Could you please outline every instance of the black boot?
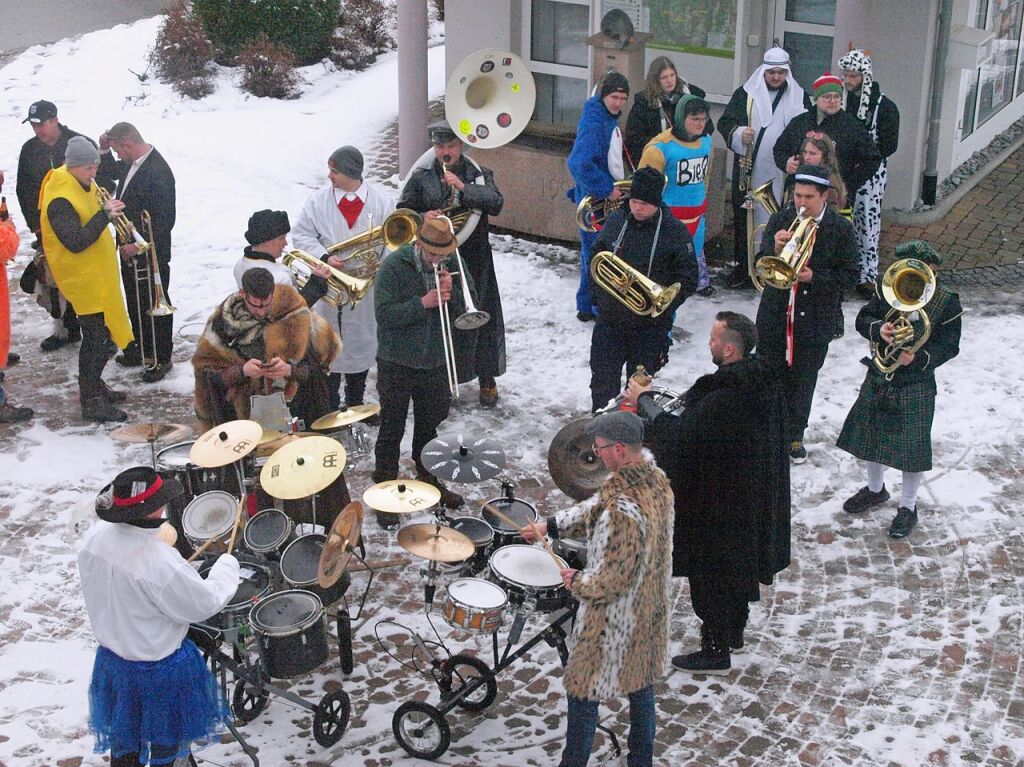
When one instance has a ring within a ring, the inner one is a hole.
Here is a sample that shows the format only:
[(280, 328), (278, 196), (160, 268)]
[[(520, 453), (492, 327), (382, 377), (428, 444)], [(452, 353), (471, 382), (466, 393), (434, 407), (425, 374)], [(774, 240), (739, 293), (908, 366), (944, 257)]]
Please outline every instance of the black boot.
[(877, 492), (872, 492), (868, 486), (865, 486), (843, 503), (843, 510), (850, 514), (858, 514), (880, 505), (887, 501), (890, 496), (883, 483), (881, 490)]
[(441, 493), (440, 504), (449, 509), (457, 509), (464, 505), (464, 498), (459, 494), (449, 490), (443, 482), (424, 470), (420, 470), (417, 475), (417, 479), (432, 485), (438, 489)]
[(907, 537), (917, 524), (918, 519), (916, 505), (913, 510), (903, 507), (899, 507), (895, 517), (892, 521), (888, 533), (891, 538), (897, 539)]
[(701, 648), (698, 652), (672, 657), (672, 665), (677, 669), (695, 674), (718, 675), (728, 674), (731, 668), (730, 655), (728, 643), (715, 636), (707, 629), (705, 624), (701, 626)]
[(91, 399), (83, 399), (81, 402), (81, 409), (83, 420), (103, 423), (104, 422), (122, 422), (128, 420), (127, 413), (114, 405), (106, 401), (102, 396), (98, 396)]

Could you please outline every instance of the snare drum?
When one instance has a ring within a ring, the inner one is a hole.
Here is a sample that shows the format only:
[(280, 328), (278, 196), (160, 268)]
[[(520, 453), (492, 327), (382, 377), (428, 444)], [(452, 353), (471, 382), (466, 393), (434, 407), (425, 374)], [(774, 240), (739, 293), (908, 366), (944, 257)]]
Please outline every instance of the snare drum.
[(498, 585), (486, 580), (475, 578), (461, 578), (451, 582), (447, 587), (446, 597), (442, 609), (442, 616), (449, 625), (472, 634), (494, 633), (499, 629), (503, 621), (508, 598), (504, 590)]
[(447, 563), (439, 563), (439, 570), (445, 574), (460, 574), (475, 575), (485, 570), (491, 550), (494, 538), (494, 531), (488, 523), (475, 517), (467, 516), (460, 516), (451, 520), (451, 527), (470, 538), (476, 548), (473, 556), (461, 562)]
[(275, 678), (290, 678), (309, 673), (325, 662), (328, 656), (327, 632), (324, 609), (320, 600), (315, 594), (302, 590), (289, 590), (276, 593), (256, 604), (249, 613), (249, 621), (257, 637), (263, 666), (269, 676)]
[[(199, 495), (188, 504), (182, 514), (182, 524), (185, 535), (196, 548), (211, 538), (224, 538), (231, 530), (234, 524), (238, 508), (238, 500), (227, 492), (219, 491), (210, 491)], [(216, 552), (226, 548), (226, 540), (208, 547), (208, 551)]]
[(558, 567), (546, 550), (528, 545), (510, 545), (495, 550), (488, 561), (492, 578), (505, 589), (511, 602), (522, 603), (528, 600), (534, 600), (539, 610), (549, 612), (564, 605), (567, 595), (559, 569), (568, 566), (562, 558)]
[[(240, 558), (240, 581), (235, 593), (222, 610), (204, 621), (193, 624), (193, 628), (202, 631), (209, 639), (218, 644), (222, 638), (222, 630), (243, 624), (253, 605), (267, 595), (271, 588), (271, 577), (268, 567)], [(199, 560), (197, 571), (205, 579), (218, 558), (214, 556)]]
[(317, 581), (320, 556), (327, 537), (321, 534), (310, 534), (297, 537), (285, 548), (280, 560), (280, 570), (286, 582), (297, 589), (307, 590), (317, 596), (324, 606), (329, 606), (340, 600), (345, 594), (350, 583), (350, 576), (346, 571), (334, 585), (326, 589), (320, 587)]
[(483, 519), (494, 531), (494, 549), (522, 543), (522, 537), (519, 530), (530, 522), (538, 521), (539, 516), (535, 508), (527, 502), (517, 499), (498, 498), (487, 502), (518, 524), (518, 528), (513, 529), (505, 520), (484, 507), (481, 512)]
[(268, 508), (260, 511), (246, 521), (243, 537), (246, 547), (255, 554), (275, 558), (292, 538), (294, 527), (292, 520), (281, 510), (274, 508)]

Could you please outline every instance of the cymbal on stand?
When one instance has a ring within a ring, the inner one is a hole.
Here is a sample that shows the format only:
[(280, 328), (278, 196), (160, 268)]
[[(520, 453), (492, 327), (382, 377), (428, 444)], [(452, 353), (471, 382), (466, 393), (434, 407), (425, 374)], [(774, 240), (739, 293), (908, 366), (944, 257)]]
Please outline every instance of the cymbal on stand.
[(364, 492), (363, 501), (367, 506), (377, 511), (398, 514), (412, 513), (426, 511), (437, 505), (441, 497), (440, 490), (428, 483), (417, 480), (403, 479), (395, 479), (373, 485)]
[(368, 403), (349, 407), (328, 414), (314, 421), (310, 428), (315, 431), (329, 431), (338, 429), (366, 419), (380, 412), (380, 405), (375, 403)]
[(347, 456), (344, 447), (334, 439), (322, 436), (311, 436), (285, 444), (270, 456), (260, 473), (260, 482), (262, 489), (274, 498), (285, 499), (305, 498), (323, 490), (340, 476), (346, 464)]
[(433, 523), (423, 523), (405, 526), (399, 530), (398, 539), (399, 545), (415, 556), (432, 561), (445, 562), (458, 562), (467, 559), (475, 553), (475, 547), (471, 539), (453, 528)]
[(352, 556), (352, 549), (359, 544), (363, 519), (363, 505), (356, 501), (347, 505), (335, 520), (324, 544), (318, 566), (318, 583), (321, 588), (331, 588), (345, 571)]
[(505, 454), (498, 442), (489, 438), (466, 440), (461, 434), (455, 437), (437, 437), (426, 444), (421, 453), (421, 459), (424, 465), (432, 475), (448, 481), (470, 483), (485, 481), (498, 475), (505, 466)]
[(122, 426), (110, 432), (110, 437), (119, 442), (132, 443), (167, 442), (180, 442), (192, 435), (192, 430), (188, 425), (170, 423), (144, 422)]
[(240, 460), (255, 450), (262, 435), (263, 430), (259, 423), (249, 420), (235, 420), (214, 427), (206, 432), (197, 439), (190, 449), (190, 462), (204, 468), (217, 468)]

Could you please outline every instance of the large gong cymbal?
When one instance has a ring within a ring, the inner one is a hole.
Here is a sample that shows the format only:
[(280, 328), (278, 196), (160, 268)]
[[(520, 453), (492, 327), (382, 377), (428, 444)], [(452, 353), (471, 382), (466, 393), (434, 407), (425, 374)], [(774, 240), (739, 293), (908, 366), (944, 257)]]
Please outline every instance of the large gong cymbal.
[(468, 440), (461, 434), (454, 437), (437, 437), (426, 444), (421, 453), (421, 461), (431, 474), (446, 481), (473, 483), (484, 481), (497, 476), (505, 466), (505, 454), (498, 442), (489, 438), (473, 439)]
[(122, 426), (110, 432), (110, 437), (117, 441), (128, 443), (173, 442), (180, 442), (192, 435), (192, 430), (189, 426), (181, 424), (150, 422), (143, 422)]
[(471, 539), (453, 528), (432, 523), (423, 523), (405, 526), (399, 530), (398, 543), (411, 554), (424, 559), (441, 562), (458, 562), (467, 559), (474, 554), (475, 548)]
[(242, 459), (256, 448), (262, 435), (263, 430), (259, 423), (249, 420), (235, 420), (214, 427), (199, 437), (190, 449), (190, 462), (204, 468), (215, 468), (229, 464)]
[(310, 428), (315, 431), (329, 431), (341, 428), (363, 420), (379, 413), (381, 405), (374, 403), (368, 403), (349, 407), (328, 414), (314, 421)]
[(406, 479), (397, 479), (383, 482), (372, 486), (364, 492), (363, 501), (369, 507), (377, 511), (399, 514), (425, 511), (437, 505), (441, 496), (440, 490), (426, 482)]
[(318, 584), (323, 588), (331, 588), (345, 571), (352, 556), (352, 550), (359, 542), (363, 517), (363, 507), (360, 502), (355, 501), (348, 504), (336, 518), (324, 544), (318, 566)]
[(586, 434), (586, 428), (593, 417), (587, 416), (572, 421), (561, 429), (554, 437), (548, 451), (548, 465), (550, 473), (557, 487), (567, 495), (577, 500), (584, 500), (598, 491), (609, 474), (599, 457), (594, 454), (591, 446), (594, 439)]
[(345, 466), (347, 457), (344, 447), (334, 439), (322, 436), (311, 436), (283, 445), (269, 457), (260, 474), (260, 482), (263, 490), (273, 497), (281, 499), (295, 499), (307, 497), (324, 489), (340, 476)]

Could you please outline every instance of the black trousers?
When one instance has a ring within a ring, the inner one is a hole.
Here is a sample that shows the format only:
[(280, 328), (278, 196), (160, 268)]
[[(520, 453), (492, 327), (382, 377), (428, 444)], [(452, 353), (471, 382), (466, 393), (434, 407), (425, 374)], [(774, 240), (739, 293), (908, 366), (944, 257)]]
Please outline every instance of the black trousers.
[(805, 342), (796, 344), (794, 354), (794, 365), (787, 368), (783, 357), (781, 375), (787, 408), (785, 433), (787, 441), (802, 441), (804, 432), (807, 426), (812, 405), (818, 374), (825, 361), (828, 350), (828, 343), (817, 343)]
[(732, 207), (733, 217), (734, 251), (734, 260), (736, 264), (746, 266), (748, 262), (748, 257), (747, 250), (748, 246), (747, 229), (747, 209), (735, 206)]
[(720, 641), (727, 641), (730, 636), (741, 631), (745, 628), (749, 615), (748, 602), (757, 600), (759, 596), (757, 584), (738, 574), (726, 564), (719, 567), (711, 568), (705, 574), (689, 576), (691, 599), (694, 612), (704, 625), (706, 631)]
[(364, 399), (368, 370), (356, 373), (329, 373), (328, 378), (328, 384), (330, 395), (330, 403), (331, 411), (340, 409), (342, 400), (340, 390), (343, 377), (344, 379), (344, 403), (346, 408), (364, 404)]
[(451, 398), (445, 367), (428, 370), (411, 368), (377, 358), (377, 387), (380, 400), (380, 423), (375, 449), (375, 463), (374, 480), (379, 482), (398, 476), (400, 450), (410, 403), (412, 403), (414, 423), (412, 445), (412, 455), (419, 473), (427, 473), (420, 460), (421, 451), (426, 444), (437, 436), (437, 428), (448, 416)]
[(103, 389), (101, 377), (104, 368), (112, 355), (113, 345), (109, 331), (104, 323), (104, 316), (102, 312), (88, 315), (77, 315), (81, 327), (82, 339), (79, 351), (79, 377), (80, 399), (84, 401), (101, 396)]
[(623, 367), (626, 366), (627, 376), (632, 375), (637, 365), (644, 365), (648, 373), (653, 375), (667, 363), (670, 340), (667, 327), (663, 323), (644, 325), (623, 329), (603, 322), (598, 319), (593, 328), (590, 356), (592, 403), (592, 412), (605, 407), (609, 400), (620, 394), (623, 386), (622, 379)]
[[(122, 265), (122, 277), (128, 311), (136, 341), (126, 350), (129, 356), (141, 355), (144, 360), (155, 360), (161, 363), (170, 362), (172, 353), (173, 315), (154, 317), (152, 326), (148, 312), (151, 307), (149, 292), (145, 283), (139, 284), (136, 279), (134, 264)], [(162, 260), (159, 264), (160, 276), (167, 302), (171, 303), (169, 292), (170, 263)], [(156, 341), (155, 352), (153, 346), (154, 334)]]

